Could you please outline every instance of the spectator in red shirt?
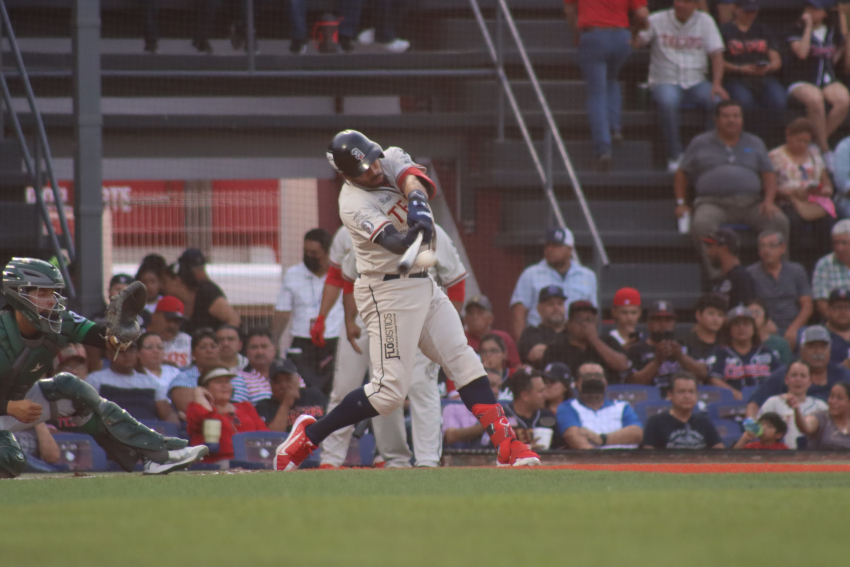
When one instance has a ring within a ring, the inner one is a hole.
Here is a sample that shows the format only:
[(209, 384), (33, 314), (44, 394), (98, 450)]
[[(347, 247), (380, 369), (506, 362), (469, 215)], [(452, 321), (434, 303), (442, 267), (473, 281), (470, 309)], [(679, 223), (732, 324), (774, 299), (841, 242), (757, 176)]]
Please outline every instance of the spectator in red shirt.
[(734, 445), (733, 449), (787, 450), (790, 448), (781, 440), (785, 437), (788, 428), (786, 422), (776, 412), (766, 412), (759, 418), (758, 422), (762, 428), (762, 433), (758, 437), (750, 431), (745, 431), (741, 437)]
[(565, 14), (574, 37), (578, 37), (578, 57), (580, 68), (586, 84), (586, 106), (596, 158), (596, 169), (603, 172), (609, 170), (612, 159), (612, 144), (622, 143), (621, 124), (621, 91), (618, 80), (618, 73), (631, 54), (630, 11), (633, 15), (636, 28), (645, 29), (649, 13), (646, 0), (565, 0)]
[(250, 402), (230, 402), (233, 390), (230, 381), (236, 374), (221, 365), (204, 373), (198, 380), (199, 385), (194, 391), (194, 400), (188, 404), (186, 412), (187, 430), (192, 446), (205, 444), (204, 431), (204, 421), (209, 420), (221, 420), (221, 436), (219, 442), (219, 451), (215, 453), (211, 452), (204, 458), (204, 462), (216, 462), (234, 457), (232, 438), (235, 433), (254, 431), (268, 431), (268, 427)]
[(494, 318), (491, 303), (487, 297), (482, 295), (475, 295), (467, 301), (464, 310), (464, 324), (468, 345), (478, 352), (482, 338), (490, 333), (500, 336), (505, 344), (507, 355), (508, 365), (513, 368), (520, 364), (520, 356), (516, 345), (512, 337), (505, 331), (492, 329)]

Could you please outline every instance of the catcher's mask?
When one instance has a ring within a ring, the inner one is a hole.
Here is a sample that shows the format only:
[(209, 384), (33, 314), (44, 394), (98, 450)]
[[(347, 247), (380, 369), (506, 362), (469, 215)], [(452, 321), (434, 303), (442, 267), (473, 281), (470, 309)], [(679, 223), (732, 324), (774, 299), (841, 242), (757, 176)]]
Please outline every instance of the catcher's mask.
[(65, 287), (63, 278), (56, 267), (43, 260), (28, 258), (13, 258), (3, 271), (3, 293), (8, 303), (17, 311), (21, 312), (35, 328), (43, 332), (59, 333), (62, 325), (62, 314), (66, 309), (64, 297), (60, 293)]

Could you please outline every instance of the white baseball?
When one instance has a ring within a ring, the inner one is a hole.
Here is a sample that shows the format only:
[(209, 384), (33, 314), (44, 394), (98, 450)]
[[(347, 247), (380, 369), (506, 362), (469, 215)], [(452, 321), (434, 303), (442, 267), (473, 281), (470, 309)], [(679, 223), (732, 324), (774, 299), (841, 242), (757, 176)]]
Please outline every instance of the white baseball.
[(437, 261), (437, 257), (434, 251), (429, 250), (425, 250), (418, 255), (416, 260), (414, 266), (422, 269), (426, 269), (430, 268), (435, 265)]

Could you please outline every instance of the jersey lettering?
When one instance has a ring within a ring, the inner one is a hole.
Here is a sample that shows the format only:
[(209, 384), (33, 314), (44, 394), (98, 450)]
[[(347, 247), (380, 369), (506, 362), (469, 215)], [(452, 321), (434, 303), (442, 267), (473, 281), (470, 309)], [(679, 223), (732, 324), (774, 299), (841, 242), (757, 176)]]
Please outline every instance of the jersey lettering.
[[(407, 215), (408, 209), (400, 199), (398, 202), (394, 204), (387, 214), (389, 216), (393, 216), (401, 223), (405, 223), (407, 219)], [(401, 214), (402, 210), (404, 214), (404, 218), (402, 218)]]

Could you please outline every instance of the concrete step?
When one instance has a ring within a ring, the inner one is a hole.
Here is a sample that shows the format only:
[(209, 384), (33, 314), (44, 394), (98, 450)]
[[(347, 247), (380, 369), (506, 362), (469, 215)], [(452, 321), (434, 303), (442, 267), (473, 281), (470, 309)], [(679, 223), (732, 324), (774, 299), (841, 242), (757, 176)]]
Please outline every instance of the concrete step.
[(672, 302), (674, 307), (678, 310), (691, 308), (701, 294), (701, 269), (698, 263), (633, 263), (631, 264), (611, 264), (603, 273), (601, 279), (601, 291), (599, 299), (602, 305), (610, 305), (617, 290), (623, 287), (634, 287), (640, 290), (642, 303), (646, 305), (652, 301), (665, 300)]
[[(523, 141), (509, 140), (502, 142), (494, 141), (484, 153), (485, 159), (482, 163), (482, 169), (492, 166), (502, 170), (532, 170), (533, 162), (527, 146)], [(614, 158), (611, 171), (652, 171), (653, 153), (652, 142), (645, 140), (629, 140), (614, 149)], [(596, 158), (592, 141), (565, 140), (565, 147), (574, 167), (580, 171), (593, 170)], [(566, 171), (560, 156), (553, 141), (551, 145), (553, 171)], [(534, 144), (539, 156), (545, 167), (546, 149), (543, 141)]]
[[(540, 81), (541, 90), (550, 109), (554, 111), (579, 111), (584, 112), (586, 107), (586, 92), (584, 80), (569, 80), (567, 81)], [(495, 81), (483, 80), (467, 82), (457, 88), (457, 99), (458, 108), (470, 112), (491, 112), (496, 108), (499, 94), (502, 90), (501, 84)], [(525, 111), (529, 110), (538, 111), (542, 108), (536, 93), (530, 81), (515, 80), (511, 82), (512, 91), (521, 110)], [(505, 108), (510, 114), (510, 106), (505, 98)]]
[[(517, 30), (527, 50), (565, 50), (574, 46), (572, 36), (565, 19), (516, 20)], [(479, 50), (485, 48), (485, 40), (477, 21), (471, 18), (463, 19), (443, 19), (436, 24), (434, 48), (448, 50)], [(502, 33), (503, 47), (506, 51), (516, 51), (516, 44), (507, 26), (503, 21)], [(498, 50), (497, 27), (495, 19), (487, 19), (487, 26), (495, 46)]]

